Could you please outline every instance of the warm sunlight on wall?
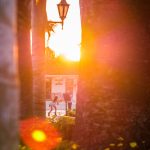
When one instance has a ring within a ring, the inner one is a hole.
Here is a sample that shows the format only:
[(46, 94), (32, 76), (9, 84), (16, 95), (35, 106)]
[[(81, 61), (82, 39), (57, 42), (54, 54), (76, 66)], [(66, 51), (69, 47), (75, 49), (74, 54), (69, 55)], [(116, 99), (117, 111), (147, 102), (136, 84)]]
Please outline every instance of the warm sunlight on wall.
[[(63, 55), (68, 59), (75, 61), (79, 61), (80, 57), (80, 52), (81, 34), (81, 28), (80, 17), (79, 0), (67, 0), (67, 3), (70, 4), (69, 10), (66, 18), (64, 22), (64, 28), (62, 31), (60, 23), (59, 25), (58, 23), (54, 29), (56, 31), (53, 33), (51, 33), (51, 35), (49, 43), (50, 48), (55, 51), (56, 55)], [(59, 0), (47, 0), (47, 10), (48, 20), (56, 21), (60, 21), (59, 14), (58, 16), (57, 4), (61, 1)]]

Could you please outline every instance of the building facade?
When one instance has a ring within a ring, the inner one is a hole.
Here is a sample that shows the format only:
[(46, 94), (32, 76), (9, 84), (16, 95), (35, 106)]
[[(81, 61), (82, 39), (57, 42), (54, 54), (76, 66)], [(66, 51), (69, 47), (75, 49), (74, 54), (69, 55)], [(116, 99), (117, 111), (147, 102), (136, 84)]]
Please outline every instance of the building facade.
[(76, 102), (77, 86), (78, 79), (78, 75), (46, 75), (45, 79), (46, 81), (46, 99), (47, 101), (51, 101), (54, 97), (54, 96), (58, 96), (58, 98), (59, 102), (63, 102), (64, 100), (63, 94), (65, 93), (69, 93), (70, 94), (73, 107), (74, 108), (75, 108)]

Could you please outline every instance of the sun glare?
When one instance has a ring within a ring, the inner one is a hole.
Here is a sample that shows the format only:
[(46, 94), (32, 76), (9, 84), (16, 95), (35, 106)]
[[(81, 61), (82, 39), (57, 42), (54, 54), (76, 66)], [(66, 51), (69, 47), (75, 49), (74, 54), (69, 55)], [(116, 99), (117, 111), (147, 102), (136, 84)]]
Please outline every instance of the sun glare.
[[(62, 28), (60, 24), (57, 24), (55, 28), (54, 26), (54, 33), (51, 33), (51, 35), (50, 40), (48, 44), (51, 49), (55, 51), (56, 55), (56, 56), (61, 55), (62, 55), (66, 58), (73, 61), (79, 61), (80, 59), (80, 52), (81, 34), (81, 30), (80, 13), (79, 4), (79, 0), (67, 0), (67, 3), (70, 4), (70, 5), (67, 16), (64, 22), (64, 27), (63, 31)], [(57, 4), (61, 1), (59, 0), (47, 0), (47, 12), (48, 20), (56, 21), (60, 21), (59, 14), (58, 15)]]

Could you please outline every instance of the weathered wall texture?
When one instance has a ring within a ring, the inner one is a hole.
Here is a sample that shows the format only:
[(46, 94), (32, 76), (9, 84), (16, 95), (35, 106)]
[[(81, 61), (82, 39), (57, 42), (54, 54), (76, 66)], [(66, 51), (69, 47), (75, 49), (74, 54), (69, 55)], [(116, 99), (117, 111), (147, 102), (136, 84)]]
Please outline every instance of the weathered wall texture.
[(16, 14), (16, 0), (0, 0), (0, 150), (16, 150), (18, 147), (18, 119), (19, 113), (18, 109), (19, 95), (18, 79), (17, 62), (17, 56), (18, 54), (16, 40), (16, 31), (17, 27), (16, 22), (17, 17)]
[(117, 137), (123, 137), (125, 142), (135, 141), (141, 145), (142, 145), (142, 141), (146, 141), (147, 146), (149, 145), (150, 135), (150, 128), (149, 130), (150, 122), (150, 66), (150, 22), (149, 18), (150, 14), (150, 2), (146, 0), (143, 1), (139, 0), (134, 1), (130, 0), (86, 0), (80, 0), (82, 23), (82, 54), (80, 68), (80, 76), (77, 107), (76, 130), (76, 140), (86, 149), (90, 150), (103, 149), (111, 143), (116, 142)]

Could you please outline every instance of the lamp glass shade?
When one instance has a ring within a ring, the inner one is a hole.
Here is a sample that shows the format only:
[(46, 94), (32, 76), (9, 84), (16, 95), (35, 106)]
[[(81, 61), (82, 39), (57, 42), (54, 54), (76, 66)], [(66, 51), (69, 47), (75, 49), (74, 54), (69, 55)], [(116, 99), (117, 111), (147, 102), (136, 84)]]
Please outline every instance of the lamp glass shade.
[(69, 4), (67, 4), (66, 0), (60, 0), (62, 1), (58, 4), (57, 4), (59, 15), (59, 16), (63, 22), (64, 18), (65, 19), (69, 8)]

